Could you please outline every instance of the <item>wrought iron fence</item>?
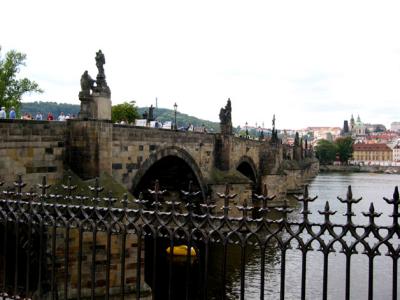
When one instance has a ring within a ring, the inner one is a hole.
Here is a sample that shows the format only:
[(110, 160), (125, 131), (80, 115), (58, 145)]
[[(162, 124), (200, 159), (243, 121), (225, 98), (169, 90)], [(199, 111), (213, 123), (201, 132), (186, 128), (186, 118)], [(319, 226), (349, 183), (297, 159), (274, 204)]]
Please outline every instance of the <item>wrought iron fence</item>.
[[(22, 297), (29, 299), (135, 299), (152, 298), (161, 299), (216, 299), (235, 298), (246, 299), (246, 253), (250, 248), (260, 252), (259, 275), (259, 298), (264, 299), (267, 286), (265, 256), (269, 248), (276, 248), (280, 259), (280, 299), (285, 299), (286, 254), (295, 242), (301, 254), (301, 292), (298, 298), (306, 299), (307, 253), (319, 250), (323, 256), (323, 269), (321, 295), (324, 300), (328, 298), (328, 278), (329, 256), (338, 250), (345, 255), (345, 298), (350, 300), (351, 259), (358, 254), (360, 245), (368, 259), (368, 298), (373, 299), (374, 258), (383, 254), (392, 258), (392, 298), (397, 299), (398, 263), (400, 248), (395, 242), (400, 237), (399, 216), (399, 194), (396, 186), (392, 199), (384, 200), (394, 207), (391, 216), (392, 224), (385, 226), (376, 225), (376, 220), (380, 215), (371, 203), (369, 211), (362, 213), (369, 220), (367, 225), (353, 224), (353, 208), (361, 199), (354, 199), (349, 185), (346, 199), (338, 198), (346, 207), (346, 222), (342, 224), (331, 223), (331, 218), (336, 212), (331, 210), (327, 201), (324, 210), (317, 212), (324, 217), (324, 221), (319, 223), (309, 221), (309, 203), (314, 201), (317, 197), (310, 197), (306, 186), (302, 196), (296, 199), (303, 204), (300, 221), (292, 221), (287, 217), (293, 210), (284, 200), (280, 207), (270, 208), (269, 203), (275, 202), (265, 189), (263, 195), (253, 195), (252, 206), (246, 201), (235, 207), (229, 204), (237, 196), (230, 193), (228, 184), (225, 193), (217, 194), (223, 204), (221, 209), (209, 199), (202, 201), (198, 200), (199, 193), (191, 190), (182, 191), (182, 201), (164, 201), (165, 190), (161, 190), (157, 181), (150, 200), (139, 199), (130, 201), (127, 195), (118, 200), (110, 194), (102, 195), (103, 189), (96, 183), (91, 189), (93, 195), (76, 195), (73, 183), (65, 184), (63, 195), (50, 194), (46, 179), (34, 189), (24, 192), (25, 186), (20, 175), (11, 187), (5, 187), (0, 197), (0, 237), (2, 246), (0, 252), (0, 299), (16, 299)], [(240, 281), (238, 294), (230, 297), (227, 291), (227, 251), (233, 245), (238, 248), (240, 254), (236, 259)], [(210, 249), (216, 245), (222, 249), (218, 262), (220, 267), (217, 295), (210, 291), (210, 261), (214, 254)], [(270, 219), (271, 210), (279, 211), (280, 219)], [(241, 212), (241, 217), (231, 217), (230, 212), (234, 208)], [(177, 269), (181, 270), (181, 275), (177, 275)]]

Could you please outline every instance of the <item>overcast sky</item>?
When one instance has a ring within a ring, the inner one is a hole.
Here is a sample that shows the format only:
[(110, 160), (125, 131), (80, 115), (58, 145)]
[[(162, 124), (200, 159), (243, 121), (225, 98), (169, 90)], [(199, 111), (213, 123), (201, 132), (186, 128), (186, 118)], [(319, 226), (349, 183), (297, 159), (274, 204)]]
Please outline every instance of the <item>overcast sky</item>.
[(42, 95), (26, 96), (23, 101), (39, 100), (63, 102), (79, 104), (80, 76), (87, 69), (93, 78), (97, 73), (94, 57), (97, 50), (102, 49), (106, 59), (105, 71), (112, 94), (113, 104), (135, 100), (138, 106), (154, 105), (157, 96), (159, 107), (173, 108), (174, 101), (178, 104), (178, 111), (217, 122), (220, 107), (224, 106), (229, 96), (232, 101), (233, 125), (263, 123), (269, 128), (275, 112), (277, 128), (302, 128), (308, 126), (342, 126), (343, 120), (359, 114), (363, 122), (389, 124), (393, 121), (400, 121), (399, 109), (400, 89), (400, 1), (321, 1), (235, 1), (231, 0), (173, 1), (87, 1), (36, 1), (1, 0), (0, 41), (3, 56), (5, 51), (15, 49), (27, 54), (27, 65), (20, 74), (38, 82), (45, 91)]

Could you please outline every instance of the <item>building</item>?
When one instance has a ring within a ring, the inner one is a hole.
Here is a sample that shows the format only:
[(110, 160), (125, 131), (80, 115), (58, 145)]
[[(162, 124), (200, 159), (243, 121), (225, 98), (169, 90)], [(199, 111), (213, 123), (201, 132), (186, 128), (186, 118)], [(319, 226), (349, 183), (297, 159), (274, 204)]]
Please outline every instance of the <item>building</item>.
[(362, 137), (366, 135), (366, 128), (365, 124), (361, 121), (360, 116), (357, 117), (357, 121), (355, 123), (354, 118), (352, 114), (350, 123), (351, 125), (351, 132), (353, 137)]
[(341, 131), (341, 127), (308, 127), (299, 132), (303, 136), (307, 135), (311, 135), (315, 141), (322, 139), (330, 140), (331, 141), (335, 139), (339, 136), (340, 136)]
[(341, 132), (341, 136), (349, 136), (350, 134), (350, 130), (348, 122), (348, 120), (344, 120), (343, 128)]
[(384, 144), (371, 144), (359, 143), (353, 145), (353, 161), (357, 163), (367, 163), (378, 164), (384, 162), (391, 162), (393, 159), (393, 151), (388, 145)]
[(391, 131), (393, 131), (400, 132), (400, 122), (392, 122), (391, 125)]
[(393, 151), (393, 161), (398, 162), (400, 162), (400, 144), (396, 144), (398, 145), (394, 146)]

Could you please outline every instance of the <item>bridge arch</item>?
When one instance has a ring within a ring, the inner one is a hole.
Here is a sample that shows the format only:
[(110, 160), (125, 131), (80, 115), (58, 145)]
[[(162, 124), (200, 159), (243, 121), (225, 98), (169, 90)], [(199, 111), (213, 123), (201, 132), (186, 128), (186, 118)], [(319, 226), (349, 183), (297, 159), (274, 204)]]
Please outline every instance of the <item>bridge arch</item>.
[[(159, 179), (162, 186), (165, 184), (165, 180), (175, 179), (175, 181), (180, 180), (181, 184), (178, 188), (187, 190), (189, 181), (192, 180), (196, 188), (196, 185), (201, 192), (203, 200), (205, 199), (207, 194), (207, 186), (203, 178), (202, 173), (196, 162), (188, 152), (181, 148), (174, 146), (170, 147), (164, 148), (150, 155), (150, 157), (144, 161), (140, 168), (137, 172), (133, 179), (132, 186), (132, 191), (135, 196), (138, 196), (139, 192), (146, 187), (146, 182)], [(175, 171), (175, 174), (169, 174), (168, 170)], [(165, 178), (163, 183), (162, 178), (156, 178), (158, 175)]]
[(258, 175), (257, 168), (252, 158), (248, 156), (243, 156), (238, 162), (236, 165), (236, 170), (237, 170), (252, 181), (253, 183), (254, 181), (254, 186), (257, 187), (258, 185), (258, 180), (259, 176)]

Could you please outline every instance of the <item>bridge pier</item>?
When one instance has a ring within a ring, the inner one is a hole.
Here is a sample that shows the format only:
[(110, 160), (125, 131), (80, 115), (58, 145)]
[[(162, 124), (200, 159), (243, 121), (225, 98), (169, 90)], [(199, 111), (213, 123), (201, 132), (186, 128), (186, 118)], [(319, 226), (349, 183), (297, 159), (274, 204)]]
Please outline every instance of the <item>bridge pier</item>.
[(111, 121), (91, 120), (68, 120), (66, 144), (67, 147), (66, 160), (69, 166), (77, 175), (83, 179), (91, 179), (100, 176), (102, 172), (112, 174), (111, 162), (112, 160), (112, 141), (113, 125)]

